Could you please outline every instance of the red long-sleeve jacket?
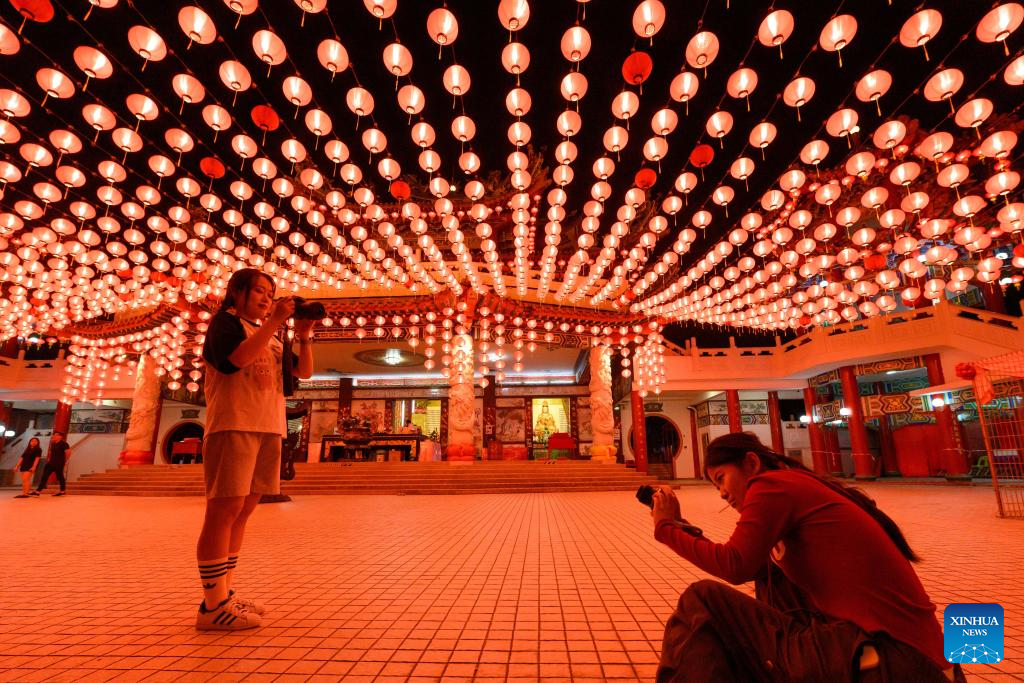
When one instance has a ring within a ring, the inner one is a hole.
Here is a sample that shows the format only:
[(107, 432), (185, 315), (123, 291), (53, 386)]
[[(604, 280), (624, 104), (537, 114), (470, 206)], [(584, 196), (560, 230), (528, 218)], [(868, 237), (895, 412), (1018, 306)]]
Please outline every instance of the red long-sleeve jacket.
[(701, 536), (694, 536), (663, 519), (655, 528), (655, 538), (704, 571), (737, 585), (752, 580), (770, 556), (793, 583), (803, 590), (819, 612), (836, 619), (853, 622), (868, 632), (883, 632), (918, 649), (945, 670), (951, 666), (944, 658), (942, 633), (935, 616), (935, 608), (912, 567), (878, 523), (858, 505), (809, 474), (799, 470), (771, 470), (750, 479), (735, 531), (726, 543), (714, 543)]

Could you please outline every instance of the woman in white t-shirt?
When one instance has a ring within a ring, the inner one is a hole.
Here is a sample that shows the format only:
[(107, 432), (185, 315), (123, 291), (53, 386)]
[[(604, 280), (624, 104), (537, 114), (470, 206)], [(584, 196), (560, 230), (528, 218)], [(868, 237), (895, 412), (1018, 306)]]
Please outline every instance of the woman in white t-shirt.
[(295, 310), (292, 297), (274, 301), (275, 286), (271, 277), (255, 269), (242, 269), (231, 276), (221, 308), (210, 321), (203, 350), (207, 410), (203, 449), (203, 461), (207, 500), (206, 514), (196, 550), (204, 597), (197, 614), (196, 627), (201, 630), (237, 630), (258, 626), (265, 610), (252, 600), (238, 597), (231, 588), (231, 579), (242, 543), (246, 522), (263, 494), (274, 494), (280, 491), (281, 440), (287, 435), (285, 400), (286, 367), (294, 367), (294, 376), (308, 379), (313, 369), (311, 334), (315, 321), (297, 319), (294, 325), (299, 354), (292, 356), (282, 329)]

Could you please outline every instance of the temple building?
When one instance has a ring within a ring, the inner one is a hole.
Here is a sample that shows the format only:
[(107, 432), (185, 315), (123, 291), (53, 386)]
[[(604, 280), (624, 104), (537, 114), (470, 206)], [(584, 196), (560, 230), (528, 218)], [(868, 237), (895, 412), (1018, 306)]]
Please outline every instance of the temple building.
[[(1021, 19), (1015, 5), (888, 12), (889, 33), (859, 31), (856, 15), (722, 8), (752, 25), (751, 35), (697, 31), (652, 0), (636, 5), (622, 66), (605, 75), (587, 57), (618, 59), (605, 13), (578, 2), (574, 13), (538, 27), (527, 2), (501, 2), (498, 13), (437, 8), (415, 22), (390, 2), (366, 2), (366, 12), (346, 11), (344, 32), (325, 3), (234, 2), (147, 9), (91, 0), (83, 12), (58, 12), (48, 0), (12, 0), (0, 32), (6, 84), (0, 93), (2, 383), (5, 467), (29, 438), (67, 430), (77, 452), (70, 479), (115, 468), (199, 461), (204, 425), (202, 341), (230, 273), (245, 266), (263, 269), (288, 294), (324, 303), (326, 315), (316, 329), (316, 373), (289, 398), (295, 462), (420, 460), (458, 462), (567, 458), (625, 465), (663, 479), (700, 478), (707, 440), (726, 431), (748, 430), (819, 472), (858, 477), (968, 477), (986, 451), (973, 391), (955, 367), (1020, 349), (1020, 175), (1015, 171), (1022, 62), (1009, 48)], [(531, 53), (559, 47), (563, 78), (531, 66)], [(460, 38), (483, 23), (502, 49)], [(815, 71), (785, 53), (790, 43), (812, 51)], [(951, 25), (974, 27), (957, 43)]]
[[(287, 394), (283, 495), (622, 492), (660, 483), (704, 489), (708, 444), (721, 435), (746, 431), (815, 473), (872, 485), (929, 483), (941, 491), (986, 488), (994, 516), (1024, 517), (1024, 200), (1021, 193), (1024, 9), (1019, 2), (790, 1), (562, 0), (182, 0), (5, 0), (0, 3), (0, 487), (22, 486), (15, 470), (31, 439), (39, 439), (45, 463), (54, 433), (67, 434), (69, 495), (201, 496), (207, 415), (204, 344), (233, 272), (254, 268), (273, 281), (275, 298), (323, 306), (312, 333), (313, 373)], [(283, 349), (298, 341), (291, 319), (278, 336)]]

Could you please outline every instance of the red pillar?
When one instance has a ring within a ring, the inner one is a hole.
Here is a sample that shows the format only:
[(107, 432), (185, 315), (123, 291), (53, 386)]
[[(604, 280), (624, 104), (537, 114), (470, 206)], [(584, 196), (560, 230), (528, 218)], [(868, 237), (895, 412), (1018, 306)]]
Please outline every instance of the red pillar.
[(10, 422), (12, 415), (12, 404), (10, 403), (0, 401), (0, 448), (3, 447), (6, 441), (4, 434), (6, 430), (11, 428)]
[[(956, 433), (956, 423), (949, 405), (934, 409), (942, 455), (941, 459), (948, 478), (968, 478), (969, 470), (964, 452), (959, 446)], [(940, 354), (925, 354), (924, 358), (929, 384), (934, 385), (944, 384), (944, 374), (942, 369)]]
[(62, 401), (58, 401), (54, 417), (53, 431), (61, 433), (67, 437), (71, 421), (71, 405)]
[(996, 282), (990, 282), (986, 283), (977, 283), (982, 293), (986, 310), (1001, 314), (1006, 314), (1004, 295), (1001, 286)]
[(693, 453), (694, 475), (694, 479), (703, 479), (703, 474), (699, 446), (699, 442), (697, 433), (698, 429), (696, 413), (695, 409), (691, 408), (688, 410), (690, 417), (691, 442)]
[(742, 431), (742, 423), (740, 403), (738, 390), (730, 389), (726, 391), (729, 427), (730, 433), (738, 433)]
[(830, 474), (837, 475), (844, 473), (844, 467), (841, 448), (839, 442), (839, 433), (838, 428), (834, 427), (822, 427), (826, 445), (827, 457), (826, 455), (827, 470)]
[(0, 344), (0, 356), (14, 359), (18, 358), (20, 350), (19, 342), (16, 337), (11, 337)]
[(639, 391), (633, 390), (631, 394), (632, 431), (633, 435), (633, 452), (637, 471), (646, 474), (648, 470), (646, 443), (646, 432), (644, 402)]
[(777, 453), (784, 454), (784, 443), (778, 392), (772, 391), (768, 393), (768, 417), (771, 433), (772, 449)]
[(815, 393), (813, 388), (806, 386), (803, 390), (805, 409), (805, 413), (810, 420), (807, 424), (811, 446), (812, 466), (815, 473), (828, 474), (825, 442), (821, 426), (816, 422), (815, 407)]
[[(899, 475), (898, 461), (896, 457), (892, 431), (892, 424), (888, 415), (884, 413), (878, 417), (879, 424), (880, 448), (883, 475)], [(884, 391), (884, 384), (878, 381), (875, 385), (876, 392), (880, 397)]]
[(874, 462), (869, 450), (867, 433), (854, 366), (844, 366), (839, 369), (845, 407), (851, 412), (847, 419), (851, 443), (851, 449), (854, 462), (855, 478), (863, 480), (872, 480), (876, 478)]

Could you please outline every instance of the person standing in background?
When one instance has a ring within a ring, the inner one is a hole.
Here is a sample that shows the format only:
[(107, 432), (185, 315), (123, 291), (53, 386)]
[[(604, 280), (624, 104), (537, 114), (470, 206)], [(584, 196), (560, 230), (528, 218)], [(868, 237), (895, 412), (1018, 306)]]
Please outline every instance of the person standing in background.
[(64, 433), (54, 431), (50, 444), (46, 463), (41, 480), (37, 489), (31, 494), (38, 497), (47, 487), (48, 481), (51, 474), (56, 475), (60, 490), (53, 496), (66, 496), (66, 483), (65, 470), (71, 454), (70, 445), (66, 442)]
[(20, 473), (22, 480), (22, 493), (14, 497), (17, 498), (26, 498), (30, 497), (31, 491), (31, 482), (41, 456), (41, 450), (39, 438), (33, 437), (30, 440), (24, 452), (15, 467), (15, 471)]

